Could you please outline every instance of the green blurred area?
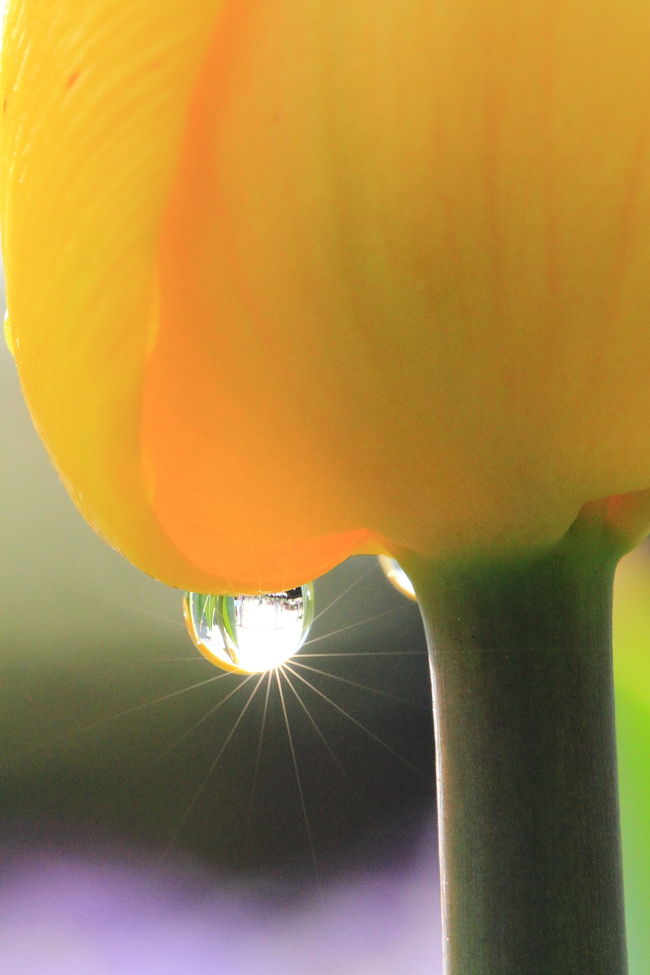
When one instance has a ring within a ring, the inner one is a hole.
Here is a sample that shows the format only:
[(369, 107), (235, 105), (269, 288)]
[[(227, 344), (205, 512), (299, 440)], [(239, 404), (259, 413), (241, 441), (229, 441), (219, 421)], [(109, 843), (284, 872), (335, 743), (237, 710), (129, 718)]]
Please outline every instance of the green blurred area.
[(617, 573), (614, 601), (614, 647), (619, 764), (626, 904), (630, 968), (630, 975), (646, 975), (650, 968), (650, 554), (647, 548), (634, 553), (622, 562)]

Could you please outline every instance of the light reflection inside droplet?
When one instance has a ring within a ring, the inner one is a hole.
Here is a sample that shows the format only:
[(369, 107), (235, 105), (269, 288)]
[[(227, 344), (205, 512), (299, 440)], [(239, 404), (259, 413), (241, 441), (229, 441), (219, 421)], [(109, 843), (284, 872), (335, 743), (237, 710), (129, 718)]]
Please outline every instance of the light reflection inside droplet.
[(192, 641), (205, 657), (220, 668), (239, 673), (259, 673), (278, 667), (298, 651), (306, 639), (314, 614), (314, 591), (311, 583), (284, 592), (259, 595), (226, 596), (186, 593), (183, 604), (185, 622)]
[(417, 599), (416, 598), (413, 586), (407, 575), (401, 567), (396, 559), (383, 555), (378, 557), (380, 565), (387, 578), (396, 589), (404, 595), (413, 600)]

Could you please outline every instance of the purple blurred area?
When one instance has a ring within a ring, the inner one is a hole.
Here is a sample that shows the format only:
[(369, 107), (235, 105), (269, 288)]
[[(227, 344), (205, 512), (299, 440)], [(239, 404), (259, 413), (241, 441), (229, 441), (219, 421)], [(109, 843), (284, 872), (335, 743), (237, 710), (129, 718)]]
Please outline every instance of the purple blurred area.
[(415, 867), (393, 866), (372, 874), (360, 872), (348, 881), (330, 886), (308, 898), (293, 897), (290, 889), (219, 883), (205, 873), (184, 868), (160, 870), (136, 862), (129, 864), (51, 855), (21, 857), (5, 872), (0, 892), (0, 971), (13, 975), (180, 975), (187, 972), (207, 972), (219, 975), (263, 975), (434, 975), (441, 971), (439, 913), (435, 852), (425, 844)]

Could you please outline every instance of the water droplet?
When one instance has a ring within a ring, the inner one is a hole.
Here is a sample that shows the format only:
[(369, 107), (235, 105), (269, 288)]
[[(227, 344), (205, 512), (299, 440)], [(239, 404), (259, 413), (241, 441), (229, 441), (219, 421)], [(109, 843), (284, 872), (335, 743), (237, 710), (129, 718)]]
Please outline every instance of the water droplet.
[(404, 595), (413, 600), (417, 599), (416, 598), (413, 586), (407, 575), (398, 563), (396, 559), (383, 555), (379, 556), (379, 563), (387, 578), (396, 589)]
[(297, 652), (307, 637), (314, 615), (314, 589), (311, 583), (284, 592), (256, 595), (227, 596), (186, 593), (183, 602), (184, 618), (192, 641), (208, 660), (221, 668), (238, 673), (259, 673), (278, 667)]

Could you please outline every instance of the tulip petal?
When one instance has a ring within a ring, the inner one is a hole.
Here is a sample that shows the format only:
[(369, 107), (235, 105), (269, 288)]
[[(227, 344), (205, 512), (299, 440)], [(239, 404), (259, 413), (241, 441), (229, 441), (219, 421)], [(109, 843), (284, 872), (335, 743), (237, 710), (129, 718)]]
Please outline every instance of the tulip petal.
[(592, 4), (444, 2), (379, 0), (368, 4), (270, 0), (227, 5), (194, 93), (184, 150), (161, 241), (161, 324), (144, 383), (143, 451), (151, 468), (157, 514), (172, 537), (200, 539), (196, 525), (211, 523), (214, 496), (224, 498), (224, 512), (241, 511), (254, 535), (273, 523), (301, 531), (351, 530), (355, 525), (429, 555), (548, 544), (563, 534), (585, 501), (650, 485), (650, 385), (644, 377), (650, 304), (650, 166), (645, 165), (650, 107), (650, 10), (643, 3), (628, 4), (624, 18), (612, 0)]
[[(181, 148), (189, 102), (222, 5), (221, 0), (197, 0), (189, 5), (175, 0), (106, 0), (90, 3), (85, 0), (30, 0), (10, 6), (7, 19), (3, 60), (5, 182), (3, 189), (4, 223), (3, 237), (11, 334), (24, 391), (37, 426), (76, 504), (94, 527), (144, 570), (173, 584), (206, 591), (245, 590), (273, 581), (249, 569), (246, 531), (229, 516), (228, 530), (247, 557), (232, 561), (228, 549), (219, 557), (220, 538), (208, 525), (203, 530), (218, 555), (197, 564), (186, 546), (168, 538), (151, 506), (150, 488), (140, 446), (141, 389), (145, 365), (158, 325), (157, 250), (161, 219)], [(288, 585), (329, 568), (350, 552), (359, 536), (317, 540), (300, 537), (293, 562), (277, 533), (265, 547), (286, 560), (274, 581)]]
[[(37, 425), (78, 505), (93, 524), (138, 565), (168, 582), (205, 591), (274, 589), (303, 582), (354, 551), (412, 549), (429, 558), (549, 544), (562, 535), (585, 502), (649, 489), (647, 334), (650, 303), (650, 8), (640, 0), (627, 5), (624, 18), (615, 2), (457, 1), (223, 0), (108, 2), (27, 0), (10, 6), (3, 72), (6, 99), (4, 237), (12, 336), (23, 384)], [(629, 539), (648, 529), (647, 505), (612, 502), (610, 514)]]

